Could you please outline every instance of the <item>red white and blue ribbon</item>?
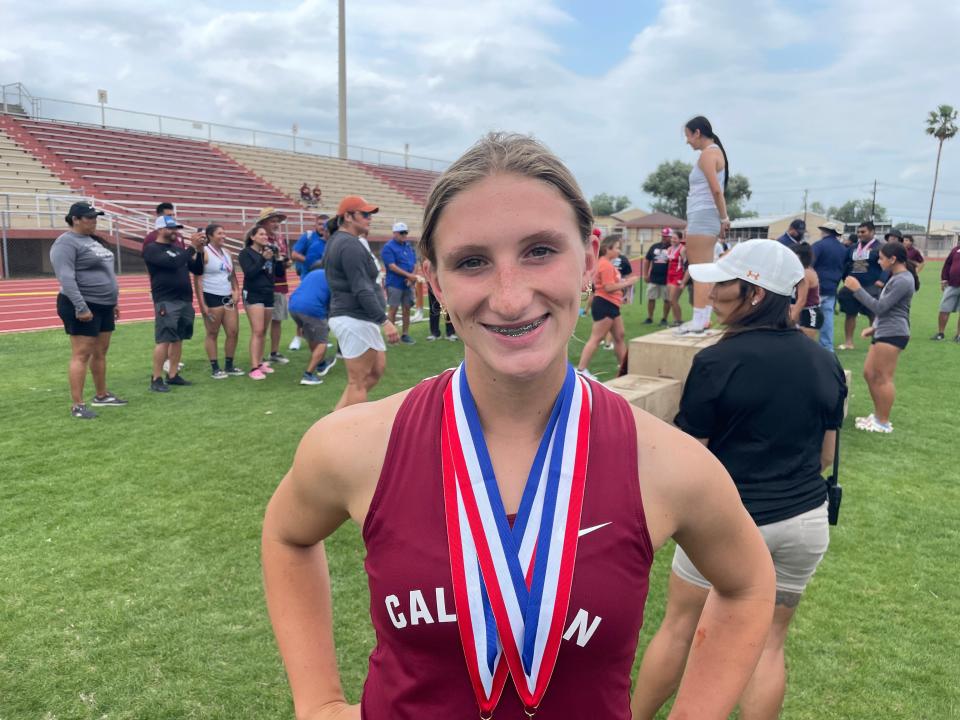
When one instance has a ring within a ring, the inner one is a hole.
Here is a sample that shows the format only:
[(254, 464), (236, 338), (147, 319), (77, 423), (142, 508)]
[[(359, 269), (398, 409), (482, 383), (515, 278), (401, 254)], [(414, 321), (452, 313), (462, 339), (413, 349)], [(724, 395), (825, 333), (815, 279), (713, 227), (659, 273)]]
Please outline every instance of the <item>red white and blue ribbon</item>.
[(591, 396), (589, 384), (569, 366), (530, 471), (515, 521), (511, 528), (501, 498), (476, 407), (468, 383), (463, 364), (454, 372), (445, 391), (441, 438), (446, 523), (458, 624), (468, 669), (482, 717), (490, 717), (504, 689), (508, 671), (528, 714), (532, 715), (541, 702), (554, 669), (570, 599), (589, 450)]

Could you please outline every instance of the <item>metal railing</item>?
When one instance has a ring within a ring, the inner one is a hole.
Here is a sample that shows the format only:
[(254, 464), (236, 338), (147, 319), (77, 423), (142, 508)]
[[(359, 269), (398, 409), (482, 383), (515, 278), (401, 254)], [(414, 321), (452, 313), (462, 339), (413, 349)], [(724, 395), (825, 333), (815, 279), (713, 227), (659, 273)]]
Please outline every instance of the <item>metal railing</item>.
[[(287, 133), (229, 125), (201, 120), (130, 110), (103, 105), (32, 96), (20, 82), (0, 86), (4, 113), (9, 105), (17, 105), (32, 119), (54, 120), (73, 124), (114, 128), (201, 141), (231, 143), (311, 155), (339, 158), (339, 143), (312, 137), (295, 132)], [(413, 154), (355, 145), (347, 145), (348, 159), (376, 165), (388, 165), (434, 171), (441, 171), (449, 165), (449, 161)]]

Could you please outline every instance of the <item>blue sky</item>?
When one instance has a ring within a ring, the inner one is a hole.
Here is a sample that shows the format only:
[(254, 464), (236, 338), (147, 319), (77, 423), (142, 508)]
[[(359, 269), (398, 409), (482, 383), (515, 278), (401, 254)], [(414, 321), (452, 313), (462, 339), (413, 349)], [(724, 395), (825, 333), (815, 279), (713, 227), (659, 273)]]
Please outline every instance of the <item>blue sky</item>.
[[(586, 2), (582, 0), (362, 0), (348, 0), (349, 124), (352, 144), (398, 151), (408, 142), (414, 154), (452, 160), (482, 134), (492, 128), (531, 132), (545, 141), (570, 165), (588, 196), (605, 191), (629, 196), (639, 207), (650, 205), (639, 187), (662, 160), (695, 160), (679, 130), (692, 115), (707, 114), (727, 147), (734, 172), (746, 173), (756, 194), (748, 205), (762, 214), (796, 212), (807, 187), (809, 200), (831, 204), (866, 195), (874, 180), (879, 180), (878, 200), (898, 219), (925, 221), (937, 144), (922, 133), (927, 112), (942, 103), (960, 106), (960, 54), (950, 52), (960, 21), (960, 3), (878, 0), (683, 0)], [(1, 0), (6, 31), (0, 54), (0, 81), (25, 83), (36, 95), (93, 103), (98, 87), (106, 87), (115, 106), (285, 133), (297, 121), (303, 136), (336, 140), (336, 0), (297, 0), (268, 4), (248, 1), (204, 3), (169, 0), (164, 11), (119, 0), (102, 0), (78, 37), (75, 18), (84, 8), (75, 0), (22, 3)], [(935, 218), (960, 220), (960, 141), (946, 145)]]

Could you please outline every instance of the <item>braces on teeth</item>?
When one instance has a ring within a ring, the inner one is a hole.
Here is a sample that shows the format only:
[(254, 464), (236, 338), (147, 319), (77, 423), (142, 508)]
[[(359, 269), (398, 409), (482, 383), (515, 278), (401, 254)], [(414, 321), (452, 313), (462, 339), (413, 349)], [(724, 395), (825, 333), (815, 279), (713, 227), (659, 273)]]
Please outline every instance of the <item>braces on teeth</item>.
[(514, 337), (525, 334), (537, 328), (544, 322), (541, 318), (528, 324), (514, 328), (502, 328), (492, 327), (493, 331), (499, 334)]

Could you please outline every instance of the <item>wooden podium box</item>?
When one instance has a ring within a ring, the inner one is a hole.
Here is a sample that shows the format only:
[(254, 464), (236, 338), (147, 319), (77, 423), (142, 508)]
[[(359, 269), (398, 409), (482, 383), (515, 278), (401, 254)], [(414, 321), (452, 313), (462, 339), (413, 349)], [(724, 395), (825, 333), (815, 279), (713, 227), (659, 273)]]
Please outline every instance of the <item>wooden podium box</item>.
[(633, 375), (675, 379), (680, 382), (682, 387), (691, 368), (694, 356), (702, 349), (716, 343), (722, 334), (721, 330), (709, 330), (700, 335), (676, 335), (670, 330), (665, 330), (632, 339), (629, 344), (628, 353), (628, 372)]
[(682, 389), (682, 385), (678, 380), (629, 374), (609, 381), (605, 385), (625, 398), (630, 404), (643, 409), (668, 423), (672, 423), (678, 411)]

